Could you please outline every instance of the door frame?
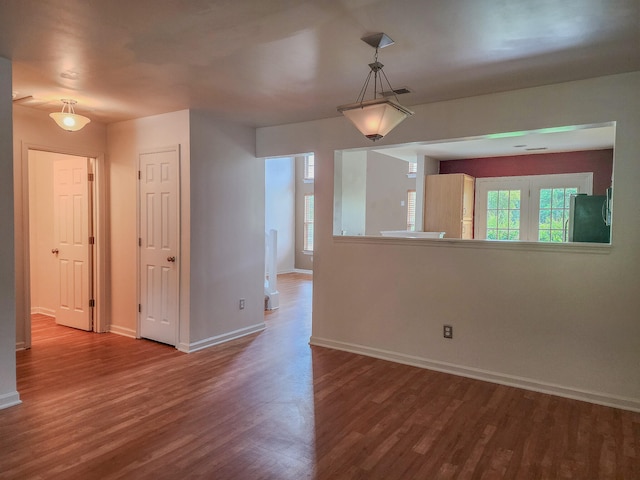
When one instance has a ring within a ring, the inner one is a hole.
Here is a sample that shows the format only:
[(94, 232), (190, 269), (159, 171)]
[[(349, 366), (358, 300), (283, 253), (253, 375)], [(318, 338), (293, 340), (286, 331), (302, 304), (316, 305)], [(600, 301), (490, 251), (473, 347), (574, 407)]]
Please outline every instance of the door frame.
[(103, 153), (91, 152), (72, 149), (54, 147), (31, 143), (23, 143), (21, 155), (22, 159), (22, 204), (23, 260), (22, 264), (24, 301), (24, 349), (31, 348), (31, 309), (30, 262), (29, 195), (29, 151), (34, 150), (52, 153), (83, 157), (93, 159), (94, 186), (92, 190), (93, 216), (93, 224), (95, 240), (93, 251), (93, 259), (92, 280), (94, 292), (95, 305), (93, 313), (93, 331), (101, 333), (108, 331), (106, 290), (107, 286), (106, 270), (106, 208), (107, 204), (105, 178), (105, 158)]
[(141, 186), (140, 181), (141, 161), (140, 156), (147, 154), (170, 152), (175, 152), (177, 159), (177, 184), (178, 188), (177, 209), (177, 226), (178, 230), (177, 234), (178, 246), (178, 269), (176, 281), (177, 285), (177, 316), (174, 335), (175, 343), (174, 347), (180, 350), (180, 333), (182, 313), (182, 255), (183, 251), (182, 244), (182, 224), (183, 220), (182, 209), (182, 150), (180, 144), (170, 145), (170, 146), (139, 150), (137, 153), (136, 172), (137, 177), (136, 184), (136, 241), (138, 246), (136, 249), (136, 298), (138, 303), (136, 317), (136, 338), (141, 339), (141, 314), (139, 306), (142, 302), (141, 275), (141, 250), (139, 241), (141, 237)]

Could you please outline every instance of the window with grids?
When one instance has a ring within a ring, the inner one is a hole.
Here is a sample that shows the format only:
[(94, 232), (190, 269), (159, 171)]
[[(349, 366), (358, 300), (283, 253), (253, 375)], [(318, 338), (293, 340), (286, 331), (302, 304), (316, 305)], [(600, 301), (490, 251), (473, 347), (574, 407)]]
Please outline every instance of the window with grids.
[(417, 162), (409, 162), (408, 165), (408, 174), (416, 174), (417, 172)]
[(407, 195), (407, 231), (415, 231), (416, 209), (416, 190), (408, 190)]
[(314, 180), (315, 168), (315, 158), (314, 154), (309, 154), (305, 156), (304, 167), (304, 180)]
[(557, 188), (541, 188), (539, 192), (540, 196), (539, 203), (539, 211), (538, 240), (542, 242), (562, 242), (567, 241), (566, 229), (569, 216), (569, 210), (570, 196), (578, 193), (578, 188), (573, 188), (559, 187)]
[(487, 194), (487, 216), (486, 239), (493, 240), (519, 240), (521, 227), (520, 222), (521, 217), (520, 213), (521, 205), (521, 190), (489, 190)]
[(304, 194), (304, 220), (303, 243), (303, 251), (313, 251), (314, 245), (313, 246), (314, 234), (314, 194)]
[(484, 238), (490, 240), (510, 240), (552, 242), (566, 242), (570, 199), (571, 195), (579, 193), (591, 194), (593, 187), (593, 174), (589, 172), (579, 173), (510, 177), (476, 178), (476, 213), (474, 217), (475, 229), (475, 238)]

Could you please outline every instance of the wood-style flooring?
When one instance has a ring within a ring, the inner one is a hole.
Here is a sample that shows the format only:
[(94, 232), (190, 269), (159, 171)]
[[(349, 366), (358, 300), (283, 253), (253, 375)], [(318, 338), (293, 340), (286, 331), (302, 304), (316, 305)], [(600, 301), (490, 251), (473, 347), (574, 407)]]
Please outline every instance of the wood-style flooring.
[(23, 404), (0, 411), (0, 479), (214, 479), (218, 480), (391, 479), (640, 479), (640, 414), (483, 382), (308, 345), (311, 320), (311, 277), (293, 273), (280, 277), (281, 309), (266, 314), (266, 331), (192, 354), (183, 354), (168, 346), (114, 335), (86, 333), (59, 326), (46, 317), (33, 318), (33, 349), (17, 352), (18, 384)]

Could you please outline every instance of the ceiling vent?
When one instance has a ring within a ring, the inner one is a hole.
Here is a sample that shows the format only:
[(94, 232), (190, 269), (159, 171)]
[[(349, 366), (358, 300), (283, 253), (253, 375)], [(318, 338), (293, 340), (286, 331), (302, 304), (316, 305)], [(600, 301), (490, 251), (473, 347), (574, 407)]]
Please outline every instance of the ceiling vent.
[(413, 92), (408, 88), (406, 87), (402, 87), (400, 88), (387, 91), (383, 91), (382, 94), (383, 97), (389, 97), (406, 94)]

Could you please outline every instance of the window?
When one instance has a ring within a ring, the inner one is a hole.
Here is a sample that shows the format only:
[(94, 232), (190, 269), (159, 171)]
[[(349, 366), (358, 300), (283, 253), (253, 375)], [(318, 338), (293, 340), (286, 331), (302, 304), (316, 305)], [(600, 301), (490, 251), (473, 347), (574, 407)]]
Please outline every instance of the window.
[(407, 195), (407, 231), (415, 231), (416, 209), (416, 190), (408, 190)]
[(309, 154), (305, 156), (304, 167), (304, 181), (314, 181), (314, 168), (315, 158), (314, 154)]
[(486, 231), (486, 239), (495, 240), (519, 240), (521, 224), (520, 222), (521, 206), (521, 190), (489, 190), (487, 196)]
[(408, 170), (407, 175), (411, 177), (415, 176), (417, 173), (417, 162), (408, 162)]
[(540, 189), (538, 237), (538, 241), (549, 242), (562, 242), (567, 241), (567, 224), (569, 217), (569, 209), (570, 195), (578, 193), (578, 188), (574, 187), (568, 188), (561, 187), (557, 188), (546, 188)]
[(567, 242), (567, 227), (570, 195), (578, 193), (592, 194), (593, 173), (577, 173), (573, 174), (541, 175), (516, 177), (476, 178), (476, 197), (475, 238), (493, 240), (511, 240), (553, 242)]
[(314, 194), (304, 194), (304, 220), (303, 243), (303, 251), (313, 251), (314, 229)]

